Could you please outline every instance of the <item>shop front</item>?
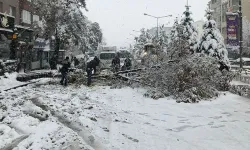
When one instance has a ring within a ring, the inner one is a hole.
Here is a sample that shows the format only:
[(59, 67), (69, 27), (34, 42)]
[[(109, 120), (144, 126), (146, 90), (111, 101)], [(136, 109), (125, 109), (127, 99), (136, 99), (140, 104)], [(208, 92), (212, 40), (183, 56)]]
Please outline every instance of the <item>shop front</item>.
[(14, 48), (11, 45), (13, 37), (14, 26), (15, 18), (6, 14), (0, 13), (0, 59), (9, 59), (11, 51), (11, 48)]
[(46, 67), (49, 63), (50, 48), (50, 44), (49, 40), (46, 40), (41, 38), (37, 38), (34, 43), (34, 46), (32, 50), (32, 57), (31, 68), (32, 70), (37, 69), (42, 69)]

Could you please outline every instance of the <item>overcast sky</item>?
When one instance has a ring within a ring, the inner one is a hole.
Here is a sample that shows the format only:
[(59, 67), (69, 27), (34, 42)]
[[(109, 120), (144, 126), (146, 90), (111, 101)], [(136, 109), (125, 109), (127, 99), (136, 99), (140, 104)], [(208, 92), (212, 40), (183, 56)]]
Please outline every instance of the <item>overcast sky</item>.
[[(87, 7), (89, 11), (84, 14), (92, 21), (99, 23), (103, 31), (105, 39), (108, 45), (115, 46), (127, 46), (133, 42), (133, 36), (129, 34), (139, 35), (132, 30), (140, 30), (141, 28), (145, 28), (149, 29), (156, 26), (156, 19), (142, 15), (145, 13), (155, 16), (173, 15), (173, 18), (164, 18), (159, 20), (159, 24), (165, 24), (165, 26), (172, 26), (174, 18), (182, 14), (185, 9), (185, 5), (187, 4), (187, 0), (87, 0)], [(193, 17), (195, 21), (200, 20), (204, 18), (205, 10), (207, 8), (207, 4), (209, 0), (189, 0), (190, 9), (193, 13)]]

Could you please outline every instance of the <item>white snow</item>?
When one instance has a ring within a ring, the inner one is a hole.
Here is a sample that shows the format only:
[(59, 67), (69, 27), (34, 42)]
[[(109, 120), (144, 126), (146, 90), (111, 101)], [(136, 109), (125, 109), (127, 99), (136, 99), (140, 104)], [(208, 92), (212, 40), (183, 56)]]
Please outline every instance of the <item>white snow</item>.
[[(16, 138), (24, 134), (29, 136), (18, 143), (15, 150), (21, 150), (27, 147), (30, 149), (40, 149), (45, 148), (54, 150), (69, 149), (79, 149), (79, 144), (86, 149), (113, 150), (181, 150), (185, 149), (200, 150), (218, 150), (222, 149), (233, 150), (250, 150), (250, 100), (228, 93), (222, 94), (219, 98), (212, 101), (204, 101), (197, 104), (178, 104), (171, 98), (167, 98), (156, 100), (142, 96), (147, 90), (126, 88), (122, 89), (111, 89), (108, 87), (95, 86), (90, 88), (83, 86), (79, 88), (71, 87), (63, 87), (57, 84), (53, 84), (51, 79), (50, 84), (46, 84), (45, 79), (42, 82), (22, 88), (5, 92), (0, 94), (2, 104), (6, 105), (8, 109), (1, 112), (5, 117), (2, 123), (7, 133), (12, 129), (15, 136), (6, 134), (0, 135), (0, 139), (6, 139), (4, 143), (9, 145)], [(50, 116), (44, 121), (39, 120), (39, 116), (46, 116), (47, 113)], [(4, 144), (0, 141), (0, 149)], [(37, 115), (32, 115), (32, 112)]]
[(20, 85), (25, 84), (22, 82), (20, 82), (16, 80), (16, 76), (17, 78), (18, 73), (14, 73), (8, 74), (10, 73), (5, 73), (6, 78), (3, 77), (5, 76), (1, 76), (0, 79), (0, 91), (4, 90)]

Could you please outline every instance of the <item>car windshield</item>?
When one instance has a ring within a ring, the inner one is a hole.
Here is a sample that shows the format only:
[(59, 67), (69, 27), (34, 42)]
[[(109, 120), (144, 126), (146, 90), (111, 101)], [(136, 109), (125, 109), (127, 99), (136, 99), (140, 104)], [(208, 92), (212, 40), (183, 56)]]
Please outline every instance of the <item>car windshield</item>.
[(100, 59), (107, 60), (113, 59), (115, 57), (115, 53), (101, 53), (100, 55)]

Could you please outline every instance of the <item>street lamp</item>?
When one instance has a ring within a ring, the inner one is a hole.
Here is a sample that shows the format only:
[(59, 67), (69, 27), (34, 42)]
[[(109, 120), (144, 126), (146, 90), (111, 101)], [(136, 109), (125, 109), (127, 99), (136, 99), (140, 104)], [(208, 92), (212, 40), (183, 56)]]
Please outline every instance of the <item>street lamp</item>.
[(143, 14), (146, 16), (152, 17), (157, 19), (157, 38), (158, 36), (159, 30), (158, 32), (159, 24), (159, 19), (161, 18), (172, 17), (172, 15), (162, 16), (158, 17), (150, 15), (146, 13)]

